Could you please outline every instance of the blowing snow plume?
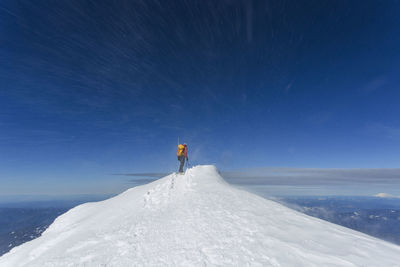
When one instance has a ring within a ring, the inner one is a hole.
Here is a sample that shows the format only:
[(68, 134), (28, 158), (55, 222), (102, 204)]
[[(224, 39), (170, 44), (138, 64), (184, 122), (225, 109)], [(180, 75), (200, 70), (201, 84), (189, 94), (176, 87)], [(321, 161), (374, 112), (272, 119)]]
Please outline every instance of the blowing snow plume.
[(174, 173), (149, 184), (132, 188), (117, 196), (104, 201), (84, 204), (72, 209), (60, 217), (38, 238), (13, 249), (7, 254), (0, 258), (0, 266), (174, 266), (202, 266), (206, 265), (239, 266), (399, 266), (400, 258), (400, 247), (349, 229), (299, 213), (274, 202), (235, 188), (229, 185), (223, 180), (214, 166), (198, 166), (187, 170), (183, 176)]

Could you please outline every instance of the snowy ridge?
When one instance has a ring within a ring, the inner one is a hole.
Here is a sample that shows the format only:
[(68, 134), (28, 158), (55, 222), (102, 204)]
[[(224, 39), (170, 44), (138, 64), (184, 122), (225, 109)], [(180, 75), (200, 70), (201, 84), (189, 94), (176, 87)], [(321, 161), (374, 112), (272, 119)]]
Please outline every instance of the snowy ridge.
[(172, 174), (149, 184), (130, 189), (115, 197), (104, 201), (84, 204), (72, 209), (58, 218), (40, 237), (15, 248), (0, 258), (0, 266), (202, 266), (206, 265), (235, 266), (400, 266), (400, 247), (355, 231), (308, 216), (252, 194), (232, 187), (223, 180), (214, 166), (198, 166), (186, 171), (185, 175)]

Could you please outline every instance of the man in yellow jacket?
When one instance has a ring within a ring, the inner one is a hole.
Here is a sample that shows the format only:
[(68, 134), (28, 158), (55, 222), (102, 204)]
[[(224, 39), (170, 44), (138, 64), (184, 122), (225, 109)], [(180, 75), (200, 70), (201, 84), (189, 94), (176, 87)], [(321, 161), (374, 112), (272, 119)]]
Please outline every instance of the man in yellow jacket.
[(183, 173), (183, 168), (185, 163), (185, 159), (188, 160), (187, 151), (187, 145), (185, 142), (183, 145), (181, 144), (178, 145), (177, 153), (177, 157), (180, 162), (179, 173)]

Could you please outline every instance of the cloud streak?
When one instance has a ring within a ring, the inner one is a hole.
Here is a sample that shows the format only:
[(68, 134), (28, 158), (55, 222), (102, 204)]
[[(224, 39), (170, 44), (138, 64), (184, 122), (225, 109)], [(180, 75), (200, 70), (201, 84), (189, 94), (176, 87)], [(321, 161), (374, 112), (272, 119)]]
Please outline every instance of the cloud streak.
[(160, 178), (168, 175), (171, 173), (116, 173), (111, 175), (122, 176), (128, 176), (143, 177), (147, 177)]
[[(230, 183), (240, 185), (266, 185), (289, 186), (310, 186), (333, 185), (333, 186), (363, 184), (400, 185), (400, 168), (377, 168), (343, 169), (302, 168), (257, 168), (234, 171), (223, 171), (219, 173)], [(150, 180), (147, 178), (160, 178), (170, 173), (117, 173), (112, 175), (141, 177), (145, 180)]]
[(241, 185), (283, 185), (294, 186), (317, 185), (338, 185), (361, 184), (400, 185), (400, 168), (354, 169), (328, 169), (306, 168), (259, 168), (240, 171), (221, 172), (221, 175), (230, 183)]

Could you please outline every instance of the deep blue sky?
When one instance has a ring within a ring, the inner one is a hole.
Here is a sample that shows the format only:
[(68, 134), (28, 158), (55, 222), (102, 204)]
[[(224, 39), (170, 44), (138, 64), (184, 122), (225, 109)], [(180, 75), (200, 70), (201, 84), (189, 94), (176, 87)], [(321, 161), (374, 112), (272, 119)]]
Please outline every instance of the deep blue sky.
[(94, 1), (74, 0), (46, 1), (24, 1), (4, 0), (0, 4), (0, 194), (31, 194), (114, 193), (128, 186), (124, 179), (109, 174), (124, 172), (163, 172), (175, 170), (178, 164), (175, 156), (177, 137), (189, 145), (189, 159), (194, 164), (215, 164), (222, 170), (271, 166), (334, 168), (398, 168), (400, 151), (400, 74), (400, 1), (389, 1), (227, 1), (153, 1)]

